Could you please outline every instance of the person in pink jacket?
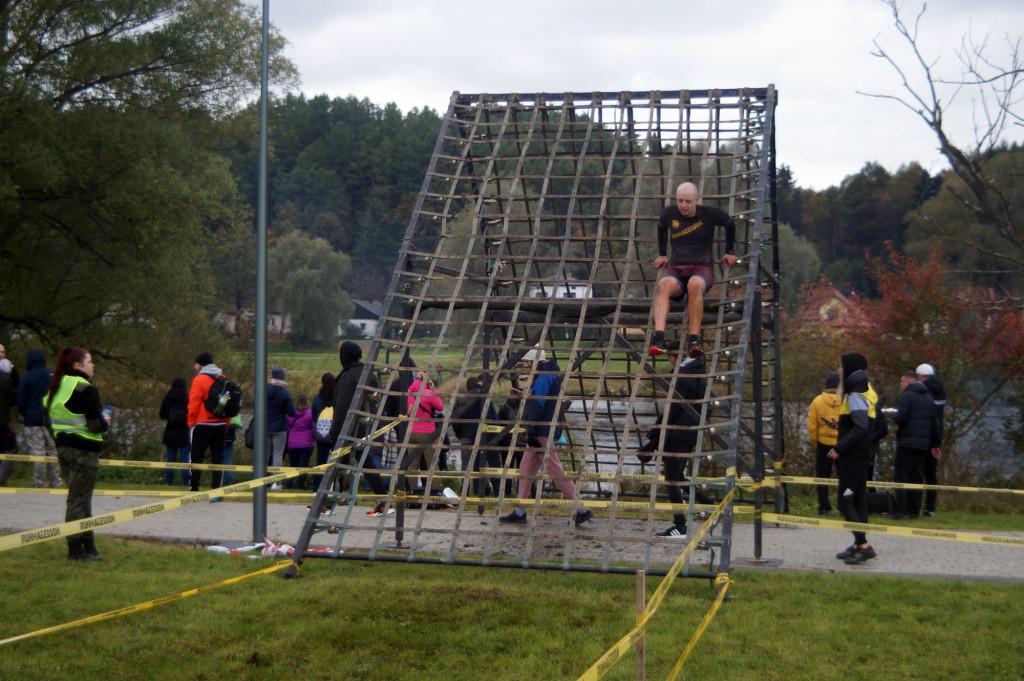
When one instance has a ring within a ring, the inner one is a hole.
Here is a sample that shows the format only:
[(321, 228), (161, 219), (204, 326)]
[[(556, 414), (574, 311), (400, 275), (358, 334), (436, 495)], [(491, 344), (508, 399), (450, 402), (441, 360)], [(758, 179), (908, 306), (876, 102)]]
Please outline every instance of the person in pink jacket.
[[(408, 390), (407, 405), (407, 413), (411, 420), (409, 437), (410, 451), (416, 448), (434, 434), (437, 427), (433, 413), (443, 411), (444, 405), (433, 385), (424, 374), (420, 374), (417, 379), (413, 381)], [(422, 452), (409, 460), (405, 468), (408, 472), (406, 478), (406, 486), (411, 490), (417, 486), (415, 482), (419, 475), (421, 462), (425, 456), (428, 471), (434, 470), (441, 438), (438, 438), (425, 447)]]
[[(288, 455), (291, 467), (307, 468), (315, 445), (315, 426), (312, 415), (312, 411), (308, 405), (308, 396), (300, 392), (296, 397), (295, 416), (286, 415), (288, 430), (286, 451)], [(307, 475), (303, 474), (294, 479), (294, 486), (291, 479), (285, 482), (286, 488), (304, 489)]]

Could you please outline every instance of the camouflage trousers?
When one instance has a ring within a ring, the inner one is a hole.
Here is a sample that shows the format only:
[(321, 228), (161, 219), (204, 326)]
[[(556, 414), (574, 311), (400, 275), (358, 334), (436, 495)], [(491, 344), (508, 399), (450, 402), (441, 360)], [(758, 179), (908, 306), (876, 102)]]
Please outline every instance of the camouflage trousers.
[(62, 446), (57, 448), (57, 454), (60, 464), (61, 473), (68, 486), (68, 490), (65, 522), (91, 517), (92, 513), (91, 503), (99, 466), (100, 453), (82, 450), (77, 448)]
[[(23, 440), (27, 447), (29, 456), (56, 456), (57, 454), (54, 442), (48, 430), (42, 426), (25, 426), (23, 430)], [(33, 468), (34, 487), (60, 487), (61, 483), (59, 462), (34, 462)]]

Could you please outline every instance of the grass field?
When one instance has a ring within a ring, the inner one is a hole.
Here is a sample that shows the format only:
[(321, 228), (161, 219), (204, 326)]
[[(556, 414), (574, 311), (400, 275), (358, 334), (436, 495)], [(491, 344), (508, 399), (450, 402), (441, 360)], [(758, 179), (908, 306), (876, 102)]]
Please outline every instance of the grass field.
[[(635, 580), (625, 576), (309, 559), (297, 580), (285, 580), (281, 570), (121, 616), (0, 645), (0, 679), (295, 679), (575, 679), (634, 626)], [(681, 668), (684, 679), (817, 681), (821, 679), (1024, 679), (1024, 586), (867, 576), (750, 572), (732, 571), (729, 597)], [(215, 554), (193, 547), (103, 538), (103, 563), (68, 563), (62, 540), (0, 553), (3, 606), (0, 640), (211, 585), (274, 565), (278, 559), (251, 560)], [(715, 591), (706, 580), (678, 580), (647, 628), (647, 679), (664, 679), (713, 604)], [(939, 517), (919, 520), (919, 527), (1019, 531), (1024, 525), (1024, 502), (1001, 495), (973, 495), (959, 500), (951, 494)], [(272, 358), (287, 367), (293, 389), (338, 368), (336, 354), (296, 353)], [(164, 489), (153, 470), (153, 483), (102, 478), (100, 489)], [(814, 515), (810, 491), (791, 486), (791, 513)], [(635, 679), (635, 657), (627, 653), (603, 679)], [(648, 599), (661, 581), (649, 578), (646, 591)], [(22, 464), (12, 484), (29, 477)]]
[[(279, 571), (123, 616), (0, 646), (0, 679), (108, 678), (123, 679), (530, 679), (575, 679), (633, 627), (635, 580), (624, 576), (308, 559), (298, 580), (285, 580)], [(726, 602), (683, 667), (683, 678), (760, 679), (874, 679), (880, 674), (899, 679), (1024, 678), (1019, 651), (1024, 644), (1024, 586), (848, 575), (772, 574), (734, 570)], [(0, 553), (4, 616), (0, 620), (0, 640), (215, 584), (274, 565), (277, 559), (252, 560), (209, 553), (198, 548), (103, 538), (101, 564), (68, 563), (62, 540)], [(648, 678), (665, 678), (712, 604), (715, 590), (705, 580), (678, 580), (648, 628)], [(1018, 500), (974, 495), (958, 509), (944, 507), (937, 517), (917, 520), (919, 527), (1018, 531), (1024, 524), (1024, 513)], [(814, 516), (816, 500), (792, 487), (791, 513)], [(635, 659), (627, 654), (604, 678), (635, 679)], [(100, 481), (101, 489), (167, 489), (161, 485)], [(648, 599), (661, 581), (651, 578), (646, 586)]]
[[(7, 679), (279, 679), (576, 679), (634, 625), (635, 579), (625, 576), (317, 560), (305, 560), (299, 580), (285, 580), (279, 571), (115, 618), (0, 646), (0, 677)], [(725, 602), (681, 670), (685, 679), (818, 681), (822, 679), (1016, 679), (1024, 677), (1023, 586), (843, 575), (754, 573), (735, 570)], [(60, 541), (0, 553), (4, 601), (0, 640), (208, 585), (273, 565), (277, 559), (246, 560), (178, 545), (168, 546), (107, 538), (102, 563), (68, 563)], [(715, 591), (706, 580), (678, 580), (650, 623), (647, 639), (647, 678), (664, 678), (713, 603)], [(635, 657), (627, 653), (603, 679), (635, 679)], [(648, 599), (660, 582), (651, 578), (647, 584)]]

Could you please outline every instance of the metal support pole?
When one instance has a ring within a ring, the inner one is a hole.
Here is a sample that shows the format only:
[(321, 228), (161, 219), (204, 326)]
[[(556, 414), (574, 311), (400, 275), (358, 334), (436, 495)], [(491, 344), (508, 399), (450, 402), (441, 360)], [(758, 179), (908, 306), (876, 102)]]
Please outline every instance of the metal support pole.
[[(267, 187), (269, 67), (269, 0), (263, 0), (262, 21), (261, 88), (260, 113), (257, 225), (256, 308), (254, 323), (255, 330), (254, 399), (254, 476), (258, 478), (266, 476), (266, 427), (267, 409), (266, 386), (267, 346), (267, 301), (266, 290), (267, 268)], [(267, 532), (267, 498), (265, 486), (253, 489), (253, 532), (252, 539), (254, 543), (262, 541)]]

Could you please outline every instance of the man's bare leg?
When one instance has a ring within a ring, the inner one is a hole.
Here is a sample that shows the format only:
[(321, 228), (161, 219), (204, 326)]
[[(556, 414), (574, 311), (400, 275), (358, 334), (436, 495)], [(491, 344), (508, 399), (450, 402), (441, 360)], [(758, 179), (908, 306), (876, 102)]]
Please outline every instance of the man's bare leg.
[(703, 349), (700, 344), (700, 335), (704, 306), (703, 296), (706, 286), (706, 282), (698, 276), (693, 276), (688, 280), (687, 291), (688, 334), (686, 345), (689, 349), (690, 357), (699, 357), (703, 355)]
[(672, 297), (678, 297), (682, 291), (680, 284), (674, 277), (662, 277), (658, 282), (653, 303), (654, 332), (648, 354), (654, 356), (665, 354), (665, 345), (664, 334)]

